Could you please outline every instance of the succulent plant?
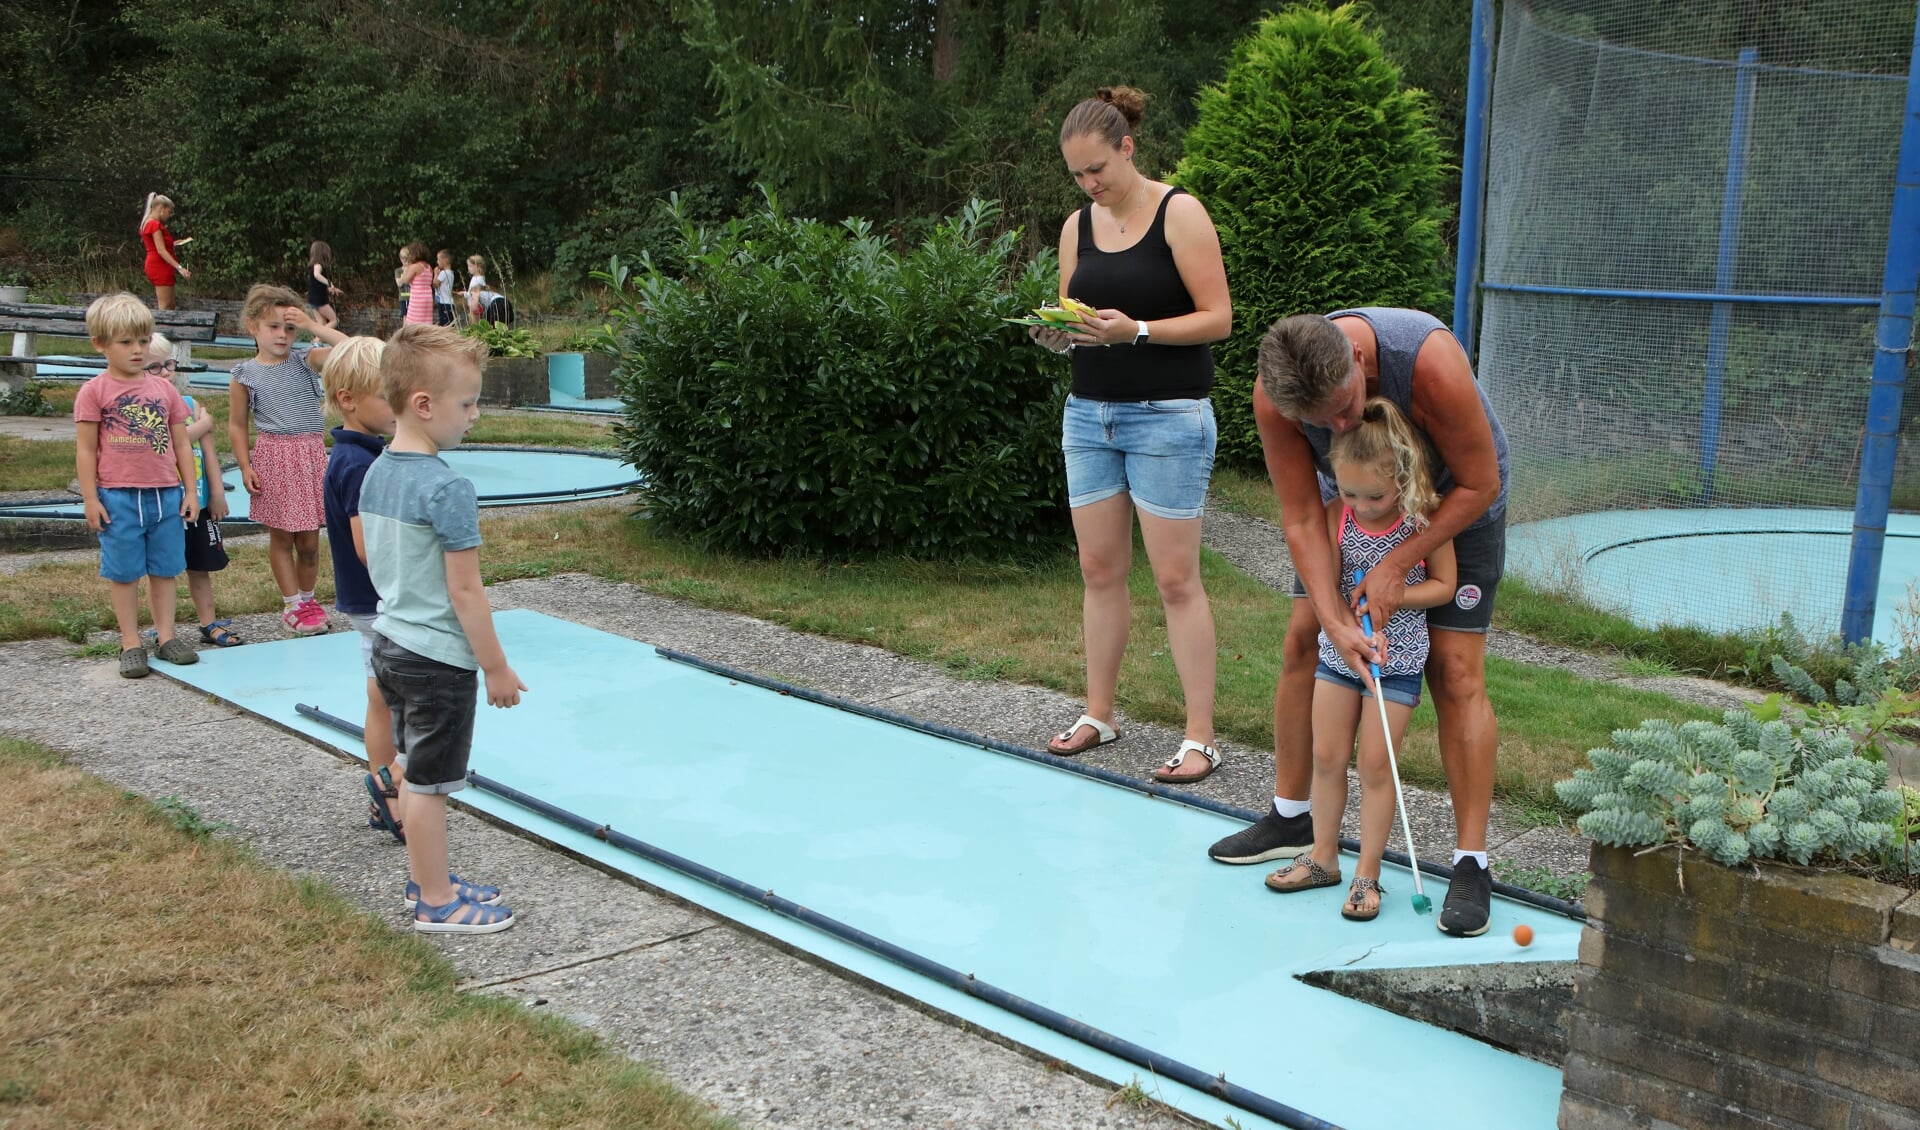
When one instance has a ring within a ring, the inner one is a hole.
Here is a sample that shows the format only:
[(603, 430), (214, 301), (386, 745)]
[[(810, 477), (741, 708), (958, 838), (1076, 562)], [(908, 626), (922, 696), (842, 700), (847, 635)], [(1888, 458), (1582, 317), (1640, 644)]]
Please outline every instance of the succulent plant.
[(1797, 708), (1785, 707), (1777, 719), (1763, 720), (1747, 710), (1728, 710), (1720, 723), (1650, 721), (1612, 733), (1610, 746), (1590, 751), (1590, 765), (1554, 786), (1561, 800), (1577, 811), (1579, 831), (1600, 843), (1630, 847), (1685, 842), (1728, 867), (1759, 859), (1781, 859), (1804, 865), (1816, 861), (1880, 863), (1896, 848), (1895, 820), (1903, 812), (1901, 795), (1887, 789), (1887, 766), (1858, 755), (1850, 729), (1821, 723)]

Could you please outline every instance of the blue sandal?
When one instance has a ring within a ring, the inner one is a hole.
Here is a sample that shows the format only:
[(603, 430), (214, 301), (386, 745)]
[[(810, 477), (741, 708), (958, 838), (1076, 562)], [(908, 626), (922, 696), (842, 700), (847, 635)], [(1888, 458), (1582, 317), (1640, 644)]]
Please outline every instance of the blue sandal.
[[(463, 900), (486, 906), (492, 906), (498, 904), (501, 898), (500, 888), (484, 885), (467, 883), (451, 872), (449, 878), (455, 890), (456, 900)], [(405, 886), (404, 901), (409, 910), (418, 905), (420, 891), (418, 885), (409, 878)]]
[(374, 773), (363, 774), (363, 783), (371, 799), (368, 824), (371, 829), (390, 832), (397, 841), (403, 845), (406, 841), (402, 822), (394, 817), (387, 801), (398, 797), (398, 788), (393, 783), (387, 768), (382, 766), (377, 777)]
[(439, 907), (423, 904), (416, 907), (413, 925), (417, 932), (477, 934), (498, 932), (510, 928), (515, 922), (514, 912), (506, 907), (481, 903), (457, 896), (453, 902)]
[(199, 631), (204, 641), (213, 646), (222, 647), (238, 646), (244, 642), (236, 633), (230, 631), (231, 619), (220, 619), (200, 626)]

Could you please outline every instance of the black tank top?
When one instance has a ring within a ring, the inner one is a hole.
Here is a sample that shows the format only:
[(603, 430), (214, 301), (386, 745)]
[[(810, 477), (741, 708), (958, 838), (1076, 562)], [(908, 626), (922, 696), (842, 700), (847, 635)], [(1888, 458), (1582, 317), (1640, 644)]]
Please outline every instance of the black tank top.
[[(1194, 313), (1196, 306), (1181, 278), (1165, 235), (1165, 215), (1170, 199), (1184, 190), (1174, 188), (1163, 197), (1150, 228), (1136, 245), (1119, 252), (1104, 252), (1094, 244), (1091, 203), (1080, 210), (1077, 265), (1066, 289), (1069, 296), (1096, 307), (1117, 309), (1138, 320), (1153, 321)], [(1080, 398), (1104, 401), (1138, 401), (1208, 397), (1215, 371), (1210, 345), (1163, 345), (1150, 340), (1140, 347), (1128, 344), (1075, 349), (1072, 358), (1072, 393)]]

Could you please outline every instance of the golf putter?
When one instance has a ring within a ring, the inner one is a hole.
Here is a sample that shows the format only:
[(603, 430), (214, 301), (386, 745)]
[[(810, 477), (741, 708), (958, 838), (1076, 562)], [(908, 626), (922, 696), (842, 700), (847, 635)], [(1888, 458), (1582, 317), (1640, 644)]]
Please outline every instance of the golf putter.
[[(1380, 683), (1382, 676), (1379, 663), (1369, 663), (1370, 671), (1375, 683), (1373, 696), (1378, 707), (1395, 791), (1397, 809), (1407, 849), (1415, 892), (1410, 902), (1417, 913), (1427, 915), (1432, 913), (1432, 902), (1424, 893), (1414, 841), (1410, 831), (1391, 733)], [(1361, 625), (1370, 641), (1373, 633), (1370, 614), (1362, 604)], [(1353, 577), (1355, 588), (1361, 587), (1365, 575), (1365, 569), (1356, 569)]]

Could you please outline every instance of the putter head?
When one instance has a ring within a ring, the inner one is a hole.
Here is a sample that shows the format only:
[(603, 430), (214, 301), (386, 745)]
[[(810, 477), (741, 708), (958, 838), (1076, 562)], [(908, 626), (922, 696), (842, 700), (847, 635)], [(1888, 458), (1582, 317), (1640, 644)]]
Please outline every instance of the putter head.
[(1430, 915), (1434, 911), (1429, 897), (1422, 894), (1416, 894), (1411, 898), (1413, 908), (1419, 915)]

